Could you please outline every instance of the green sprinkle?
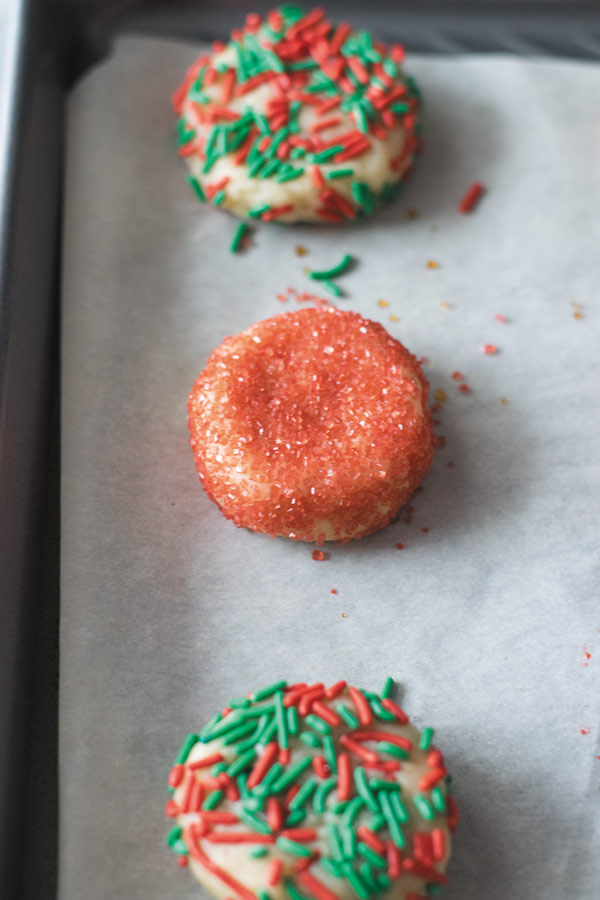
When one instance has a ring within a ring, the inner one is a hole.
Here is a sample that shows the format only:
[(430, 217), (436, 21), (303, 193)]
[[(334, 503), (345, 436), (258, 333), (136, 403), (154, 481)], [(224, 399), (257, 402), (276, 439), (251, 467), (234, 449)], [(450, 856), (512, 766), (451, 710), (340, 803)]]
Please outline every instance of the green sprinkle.
[(359, 794), (371, 812), (375, 813), (379, 812), (379, 805), (375, 796), (370, 789), (363, 767), (357, 767), (354, 771), (354, 781)]
[(390, 801), (392, 810), (399, 823), (404, 824), (408, 823), (409, 819), (409, 812), (402, 799), (399, 792), (391, 794)]
[(292, 706), (287, 709), (287, 727), (289, 734), (296, 736), (298, 732), (298, 716), (296, 708)]
[(224, 739), (224, 744), (228, 746), (237, 742), (241, 738), (246, 737), (249, 733), (254, 731), (254, 724), (251, 722), (246, 722), (229, 732)]
[(287, 686), (287, 680), (279, 680), (255, 692), (252, 696), (252, 700), (255, 702), (261, 701), (273, 695)]
[(289, 152), (290, 159), (295, 160), (303, 158), (306, 154), (306, 150), (301, 147), (295, 147)]
[(290, 169), (281, 173), (276, 176), (275, 181), (278, 183), (284, 183), (289, 181), (294, 180), (304, 174), (305, 170), (304, 168), (295, 168), (291, 167)]
[(433, 739), (434, 733), (434, 729), (430, 727), (426, 727), (422, 731), (419, 742), (419, 749), (424, 751), (429, 750)]
[[(237, 745), (234, 749), (238, 755), (256, 744), (258, 736), (260, 735), (269, 720), (269, 716), (265, 715), (260, 718), (255, 730), (250, 736), (249, 738)], [(227, 736), (224, 741), (227, 745)]]
[(290, 809), (295, 810), (303, 806), (303, 805), (317, 788), (317, 780), (313, 777), (309, 777), (304, 783), (296, 795), (295, 795), (290, 803)]
[(186, 762), (191, 750), (199, 740), (199, 734), (189, 733), (186, 737), (176, 757), (174, 765), (182, 764)]
[(317, 731), (322, 735), (329, 735), (331, 730), (329, 725), (322, 719), (318, 716), (311, 713), (305, 717), (305, 722), (312, 728)]
[(183, 839), (179, 839), (172, 845), (172, 849), (176, 854), (181, 855), (188, 855), (189, 853), (188, 847)]
[(344, 294), (343, 290), (336, 285), (334, 282), (323, 278), (320, 282), (321, 287), (327, 292), (337, 297), (343, 296)]
[(227, 769), (227, 763), (222, 761), (215, 764), (211, 767), (210, 772), (211, 777), (215, 777)]
[(259, 113), (255, 113), (254, 116), (255, 121), (262, 135), (270, 135), (271, 131), (267, 120), (264, 115)]
[(242, 802), (245, 802), (251, 796), (248, 790), (247, 785), (247, 778), (245, 774), (240, 774), (236, 779), (238, 787), (240, 791)]
[(382, 706), (381, 702), (377, 699), (370, 699), (370, 705), (374, 713), (380, 720), (387, 721), (395, 721), (395, 715), (391, 712), (387, 710)]
[(306, 816), (306, 811), (302, 809), (296, 809), (289, 814), (286, 820), (286, 827), (291, 827), (299, 824), (305, 820)]
[(339, 865), (332, 859), (328, 857), (320, 857), (319, 863), (325, 870), (327, 872), (335, 877), (341, 877), (341, 870)]
[(288, 787), (297, 780), (306, 769), (311, 766), (312, 762), (311, 758), (306, 757), (301, 759), (295, 764), (289, 767), (287, 771), (277, 780), (273, 786), (273, 788), (276, 793), (281, 791)]
[(242, 808), (238, 810), (239, 818), (243, 820), (249, 827), (261, 834), (270, 834), (271, 830), (268, 824), (263, 820), (247, 809)]
[(266, 160), (261, 157), (249, 168), (248, 173), (249, 177), (255, 177), (261, 168), (266, 164)]
[(350, 862), (344, 862), (342, 865), (342, 871), (357, 895), (363, 900), (367, 900), (370, 896), (370, 892), (359, 875), (354, 871)]
[(335, 815), (339, 815), (344, 812), (350, 802), (349, 800), (347, 801), (339, 801), (335, 803), (332, 807), (332, 811)]
[(171, 828), (166, 837), (166, 844), (171, 847), (181, 836), (183, 830), (180, 826), (176, 825)]
[(276, 841), (277, 846), (286, 851), (291, 853), (296, 856), (301, 857), (309, 857), (313, 854), (311, 850), (303, 845), (297, 842), (281, 836), (279, 836)]
[[(281, 774), (284, 770), (283, 766), (279, 762), (275, 762), (264, 777), (262, 781), (262, 785), (266, 786), (270, 786)], [(255, 791), (258, 788), (254, 788)]]
[(270, 205), (263, 205), (265, 206), (258, 207), (248, 212), (248, 215), (253, 218), (260, 218), (264, 212), (268, 211), (271, 207)]
[(269, 159), (260, 173), (260, 179), (265, 179), (269, 177), (279, 170), (281, 166), (280, 160), (276, 159)]
[(259, 899), (260, 900), (271, 900), (271, 895), (266, 891), (262, 889), (261, 889), (257, 891), (257, 895)]
[(277, 723), (273, 717), (265, 726), (259, 735), (257, 739), (257, 743), (265, 744), (268, 743), (275, 733), (277, 729)]
[(393, 744), (383, 741), (377, 743), (377, 748), (379, 752), (384, 752), (404, 760), (409, 760), (409, 753), (405, 750)]
[(328, 269), (320, 270), (314, 270), (310, 272), (310, 276), (312, 279), (321, 280), (330, 279), (338, 277), (346, 272), (354, 262), (354, 258), (350, 254), (346, 254), (338, 264)]
[(375, 880), (373, 872), (369, 863), (366, 861), (360, 864), (359, 869), (360, 875), (367, 886), (371, 894), (377, 893), (377, 883)]
[(369, 128), (367, 118), (364, 111), (362, 107), (358, 105), (356, 105), (353, 111), (354, 117), (358, 130), (363, 133), (368, 133)]
[(289, 878), (284, 880), (284, 885), (287, 892), (291, 900), (311, 900), (308, 897), (298, 890), (293, 880)]
[(268, 849), (263, 846), (259, 846), (249, 851), (249, 856), (256, 858), (260, 858), (266, 856), (268, 853)]
[(352, 799), (348, 804), (343, 814), (342, 821), (342, 825), (352, 825), (359, 812), (365, 804), (363, 798), (359, 796)]
[(318, 163), (324, 162), (328, 160), (345, 149), (343, 145), (336, 145), (326, 149), (318, 153), (313, 156), (314, 161)]
[(203, 734), (204, 741), (210, 741), (231, 731), (242, 723), (243, 721), (240, 711), (235, 711), (217, 723), (207, 734)]
[(327, 830), (328, 839), (333, 859), (337, 862), (343, 862), (344, 858), (343, 850), (337, 826), (333, 823), (328, 823)]
[(337, 766), (337, 760), (334, 742), (330, 735), (323, 736), (323, 745), (325, 758), (333, 774), (337, 774), (338, 769)]
[(398, 848), (402, 849), (406, 846), (406, 842), (398, 821), (394, 814), (388, 794), (382, 791), (378, 795), (378, 797), (382, 812), (386, 819), (393, 842)]
[(220, 190), (214, 195), (213, 202), (214, 206), (221, 206), (226, 198), (226, 193), (224, 190)]
[(410, 109), (409, 105), (405, 103), (393, 103), (390, 108), (393, 112), (398, 113), (408, 113)]
[(221, 801), (223, 797), (223, 790), (214, 790), (208, 794), (204, 801), (202, 805), (202, 809), (207, 810), (213, 810)]
[(341, 834), (344, 857), (348, 860), (354, 860), (356, 853), (356, 836), (352, 827), (348, 826), (342, 826), (340, 830)]
[(321, 739), (316, 735), (314, 733), (305, 731), (300, 734), (300, 740), (308, 746), (313, 747), (320, 747), (322, 743)]
[(228, 706), (234, 709), (245, 708), (250, 705), (250, 701), (245, 697), (239, 697), (237, 698), (233, 698), (228, 701)]
[(185, 119), (179, 119), (177, 128), (178, 132), (177, 142), (179, 146), (185, 145), (195, 137), (195, 130), (189, 127)]
[(211, 169), (215, 163), (218, 159), (218, 155), (213, 155), (207, 158), (202, 168), (202, 173), (207, 174)]
[(230, 246), (230, 252), (237, 253), (241, 243), (245, 235), (248, 226), (244, 223), (240, 223), (235, 233), (234, 237)]
[(383, 779), (375, 778), (377, 779), (371, 779), (369, 783), (370, 788), (375, 791), (385, 790), (389, 792), (399, 792), (401, 788), (397, 782), (387, 781)]
[(446, 802), (445, 797), (443, 791), (439, 787), (435, 787), (432, 791), (432, 797), (433, 805), (436, 811), (442, 813), (446, 812)]
[(417, 811), (422, 818), (429, 821), (433, 819), (435, 815), (435, 810), (427, 798), (422, 794), (415, 794), (413, 798), (414, 805)]
[(442, 895), (442, 886), (439, 884), (434, 882), (430, 882), (425, 885), (425, 889), (427, 897), (436, 897)]
[(251, 748), (243, 754), (238, 757), (227, 769), (227, 774), (233, 777), (237, 775), (252, 763), (256, 755), (256, 751)]
[(378, 873), (376, 877), (377, 882), (380, 890), (383, 891), (388, 890), (391, 884), (390, 879), (386, 873)]
[(398, 68), (395, 62), (391, 58), (387, 58), (382, 61), (382, 66), (385, 72), (389, 77), (394, 78), (398, 77)]
[(200, 183), (193, 175), (189, 174), (187, 176), (187, 180), (190, 185), (194, 191), (199, 201), (206, 202), (206, 196)]
[(331, 171), (326, 175), (329, 180), (343, 179), (341, 178), (353, 177), (354, 173), (354, 169), (339, 169)]
[(286, 711), (283, 704), (283, 695), (281, 691), (277, 691), (275, 695), (275, 720), (277, 729), (279, 746), (283, 749), (287, 749), (289, 744), (288, 737)]
[(272, 158), (275, 154), (279, 146), (285, 139), (288, 133), (288, 127), (281, 127), (275, 134), (272, 139), (268, 149), (265, 154), (268, 158)]
[(379, 831), (385, 826), (386, 822), (385, 817), (380, 814), (372, 816), (368, 823), (368, 828), (372, 831)]
[(297, 71), (307, 69), (312, 69), (318, 67), (319, 64), (313, 59), (307, 59), (305, 60), (299, 60), (288, 64), (288, 68), (292, 71)]
[(321, 781), (315, 793), (313, 800), (313, 808), (316, 813), (323, 813), (326, 808), (326, 803), (327, 797), (331, 791), (337, 785), (337, 778), (330, 778), (324, 781)]
[(358, 719), (354, 715), (344, 704), (339, 704), (335, 707), (337, 712), (342, 718), (350, 728), (354, 728), (358, 727), (359, 723)]

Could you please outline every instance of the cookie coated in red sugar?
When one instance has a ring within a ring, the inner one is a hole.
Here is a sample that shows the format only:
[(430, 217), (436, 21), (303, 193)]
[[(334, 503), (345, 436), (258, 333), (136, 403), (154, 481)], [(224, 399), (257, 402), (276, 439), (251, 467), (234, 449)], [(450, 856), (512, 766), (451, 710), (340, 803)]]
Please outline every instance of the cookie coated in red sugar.
[(434, 453), (434, 439), (428, 403), (428, 384), (415, 357), (380, 325), (354, 313), (333, 308), (305, 309), (281, 315), (257, 323), (235, 337), (229, 337), (211, 354), (188, 399), (189, 426), (196, 467), (207, 494), (234, 523), (272, 536), (278, 535), (321, 544), (325, 541), (347, 542), (386, 526), (408, 500), (428, 472)]

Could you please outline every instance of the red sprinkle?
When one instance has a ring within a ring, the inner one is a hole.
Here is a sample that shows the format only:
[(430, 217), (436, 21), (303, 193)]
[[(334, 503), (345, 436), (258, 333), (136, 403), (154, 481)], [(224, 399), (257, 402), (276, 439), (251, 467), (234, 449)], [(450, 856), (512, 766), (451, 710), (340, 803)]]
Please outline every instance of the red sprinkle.
[(386, 843), (386, 853), (388, 868), (388, 874), (391, 879), (399, 878), (401, 871), (402, 857), (398, 849), (391, 840)]
[(436, 827), (431, 833), (431, 840), (433, 856), (436, 861), (441, 861), (445, 859), (446, 853), (446, 836), (444, 830)]
[(269, 797), (267, 800), (267, 820), (270, 828), (275, 832), (279, 831), (283, 823), (283, 816), (280, 802), (278, 798), (274, 797)]
[(348, 753), (340, 753), (337, 760), (338, 772), (338, 785), (337, 790), (339, 801), (345, 801), (350, 798), (352, 786), (352, 771), (350, 757)]
[(398, 721), (402, 724), (406, 724), (409, 722), (409, 718), (399, 705), (389, 698), (384, 698), (381, 702), (384, 708), (395, 715)]
[(331, 701), (341, 694), (345, 690), (347, 683), (345, 680), (340, 680), (325, 690), (325, 695), (326, 699)]
[(184, 830), (184, 839), (193, 858), (218, 878), (229, 887), (236, 891), (243, 900), (257, 900), (256, 895), (233, 877), (227, 872), (214, 863), (199, 847), (196, 840), (196, 830), (193, 825), (189, 825)]
[(266, 746), (262, 755), (256, 763), (248, 779), (247, 784), (248, 789), (252, 789), (260, 783), (269, 769), (274, 763), (279, 751), (278, 746), (276, 742), (269, 742)]
[(337, 713), (321, 701), (319, 700), (315, 700), (312, 705), (312, 709), (313, 713), (320, 717), (328, 724), (333, 727), (340, 725), (341, 720)]
[(410, 751), (413, 747), (412, 742), (406, 738), (384, 731), (376, 730), (378, 731), (358, 731), (353, 733), (353, 738), (358, 741), (384, 741), (392, 743), (401, 748)]
[(375, 833), (365, 826), (360, 826), (357, 830), (358, 837), (373, 850), (377, 853), (384, 855), (386, 852), (386, 843), (378, 837)]
[(231, 832), (211, 832), (205, 836), (205, 840), (214, 843), (234, 844), (245, 843), (249, 843), (270, 844), (275, 843), (276, 837), (271, 834), (262, 834), (255, 832)]
[(294, 828), (290, 829), (287, 829), (281, 832), (281, 836), (288, 839), (301, 843), (311, 842), (317, 839), (317, 831), (312, 828)]
[(467, 191), (460, 202), (459, 207), (459, 211), (461, 214), (465, 214), (471, 211), (475, 207), (482, 195), (484, 189), (482, 184), (478, 182), (474, 182)]
[(367, 700), (361, 691), (349, 685), (348, 689), (349, 695), (357, 711), (360, 723), (365, 726), (370, 724), (372, 720), (372, 710)]
[(329, 768), (325, 759), (323, 756), (318, 755), (313, 757), (312, 762), (313, 768), (317, 776), (322, 779), (325, 779), (329, 776), (330, 772)]
[(323, 561), (325, 558), (325, 553), (320, 550), (316, 549), (314, 550), (313, 550), (311, 555), (313, 560), (318, 561)]
[(425, 791), (431, 789), (443, 779), (448, 774), (448, 770), (444, 767), (441, 767), (433, 769), (419, 780), (418, 786), (420, 791)]
[(340, 737), (340, 743), (347, 749), (369, 764), (378, 764), (379, 762), (377, 755), (374, 751), (367, 750), (347, 735), (345, 734)]
[(274, 886), (278, 884), (280, 879), (283, 867), (282, 859), (274, 858), (269, 863), (267, 868), (266, 877), (267, 885)]
[(492, 344), (484, 344), (481, 348), (482, 352), (488, 355), (492, 355), (498, 353), (498, 347)]
[(339, 900), (338, 896), (315, 877), (307, 871), (301, 871), (298, 876), (298, 882), (317, 900)]
[(189, 763), (188, 764), (188, 769), (194, 770), (211, 766), (220, 762), (224, 761), (224, 756), (220, 753), (214, 753), (207, 756)]
[(169, 775), (168, 783), (170, 787), (176, 788), (180, 785), (183, 779), (185, 772), (185, 768), (183, 764), (176, 764), (172, 769)]

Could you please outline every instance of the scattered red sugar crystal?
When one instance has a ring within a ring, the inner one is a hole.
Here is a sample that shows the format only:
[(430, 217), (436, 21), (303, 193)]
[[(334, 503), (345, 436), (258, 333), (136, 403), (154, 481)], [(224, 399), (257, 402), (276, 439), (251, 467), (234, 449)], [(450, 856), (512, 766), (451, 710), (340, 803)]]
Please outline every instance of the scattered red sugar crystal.
[(336, 595), (338, 594), (338, 590), (334, 588), (333, 587), (330, 591), (330, 593)]
[(316, 549), (314, 550), (313, 550), (311, 555), (313, 560), (317, 561), (321, 561), (325, 559), (325, 555), (323, 551)]
[(481, 348), (482, 352), (487, 355), (491, 355), (495, 354), (499, 351), (496, 345), (490, 344), (484, 344)]
[(422, 527), (420, 532), (427, 533), (429, 532), (429, 528), (427, 527)]
[(404, 549), (404, 544), (401, 542), (399, 542), (395, 544), (396, 549), (400, 550)]
[(505, 315), (500, 314), (496, 314), (495, 317), (496, 320), (501, 323), (506, 323), (507, 319)]
[(458, 389), (460, 393), (466, 394), (470, 393), (470, 387), (466, 384), (464, 383), (459, 385)]
[(459, 212), (462, 214), (466, 214), (473, 210), (479, 201), (483, 193), (484, 189), (482, 184), (478, 182), (474, 182), (469, 188), (461, 200), (459, 206)]
[(459, 371), (453, 371), (452, 376), (453, 380), (458, 381), (462, 381), (463, 377), (462, 373)]
[(183, 868), (188, 866), (188, 859), (187, 855), (180, 855), (178, 858), (178, 865)]

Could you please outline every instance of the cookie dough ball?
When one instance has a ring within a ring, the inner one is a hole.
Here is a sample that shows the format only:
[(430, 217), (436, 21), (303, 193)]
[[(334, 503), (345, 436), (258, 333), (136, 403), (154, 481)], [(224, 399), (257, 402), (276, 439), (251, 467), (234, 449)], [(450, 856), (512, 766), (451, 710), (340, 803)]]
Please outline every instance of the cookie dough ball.
[(283, 222), (339, 222), (372, 213), (379, 203), (395, 195), (406, 176), (420, 147), (419, 96), (415, 82), (402, 71), (403, 47), (381, 44), (365, 31), (354, 31), (349, 24), (332, 25), (321, 8), (304, 15), (295, 7), (285, 6), (271, 12), (265, 20), (251, 13), (242, 29), (232, 33), (230, 43), (216, 45), (212, 54), (202, 55), (190, 69), (173, 99), (177, 115), (180, 152), (190, 170), (189, 180), (199, 198), (239, 215)]
[(217, 898), (289, 900), (368, 900), (384, 893), (391, 900), (413, 900), (429, 896), (448, 880), (445, 872), (450, 856), (450, 835), (457, 822), (457, 807), (448, 792), (448, 774), (441, 751), (432, 745), (433, 728), (417, 729), (389, 695), (391, 679), (387, 679), (381, 694), (358, 690), (342, 681), (326, 688), (324, 684), (273, 684), (245, 698), (236, 698), (198, 734), (188, 734), (169, 777), (171, 795), (166, 812), (175, 822), (166, 840), (205, 888)]
[(275, 316), (254, 325), (214, 350), (191, 392), (188, 405), (191, 442), (198, 473), (207, 494), (234, 523), (260, 532), (313, 542), (348, 541), (384, 527), (410, 498), (430, 468), (434, 450), (431, 415), (427, 405), (428, 384), (415, 358), (380, 325), (353, 313), (333, 308), (309, 309)]

